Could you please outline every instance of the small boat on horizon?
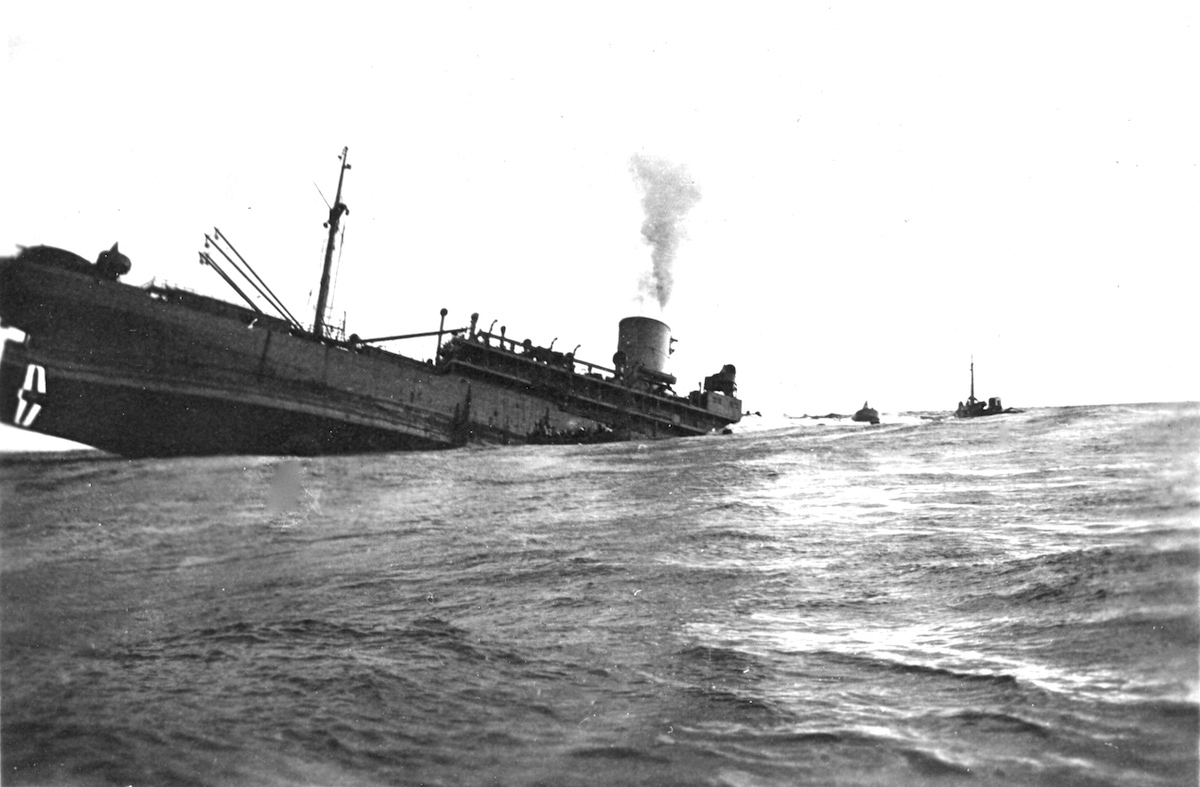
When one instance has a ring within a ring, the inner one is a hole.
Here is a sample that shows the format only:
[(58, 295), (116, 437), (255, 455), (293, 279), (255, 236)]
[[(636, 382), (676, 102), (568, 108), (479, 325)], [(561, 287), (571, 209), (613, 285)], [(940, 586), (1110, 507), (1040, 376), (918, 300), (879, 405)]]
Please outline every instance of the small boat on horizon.
[(1002, 405), (1000, 397), (990, 397), (986, 403), (976, 399), (974, 391), (974, 365), (972, 360), (970, 367), (971, 383), (969, 396), (965, 403), (960, 401), (954, 414), (958, 418), (970, 418), (994, 415), (1005, 413), (1023, 412), (1013, 408), (1005, 409)]
[(867, 422), (873, 425), (877, 425), (880, 423), (878, 411), (870, 407), (867, 401), (864, 401), (863, 407), (852, 415), (851, 420), (857, 422)]

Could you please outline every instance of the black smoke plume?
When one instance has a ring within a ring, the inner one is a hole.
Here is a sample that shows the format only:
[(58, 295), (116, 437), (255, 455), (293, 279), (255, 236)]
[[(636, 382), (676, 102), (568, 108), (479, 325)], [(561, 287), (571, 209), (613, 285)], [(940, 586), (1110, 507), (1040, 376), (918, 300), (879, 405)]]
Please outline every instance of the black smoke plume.
[(664, 309), (670, 297), (673, 284), (672, 268), (678, 244), (684, 233), (680, 222), (701, 197), (701, 193), (683, 165), (675, 165), (663, 159), (634, 154), (630, 163), (630, 170), (644, 194), (642, 202), (646, 214), (641, 233), (652, 247), (652, 271), (644, 276), (640, 284), (644, 294), (653, 296)]

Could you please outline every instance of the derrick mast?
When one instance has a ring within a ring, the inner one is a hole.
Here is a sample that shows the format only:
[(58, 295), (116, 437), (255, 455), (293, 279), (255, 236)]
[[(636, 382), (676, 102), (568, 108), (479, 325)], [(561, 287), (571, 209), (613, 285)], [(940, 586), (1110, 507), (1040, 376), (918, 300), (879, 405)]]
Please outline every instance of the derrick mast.
[(344, 147), (340, 158), (342, 163), (340, 168), (338, 185), (334, 205), (330, 208), (329, 219), (324, 225), (329, 231), (313, 326), (313, 333), (319, 337), (324, 337), (325, 333), (324, 320), (329, 291), (333, 252), (341, 216), (348, 212), (348, 208), (341, 200), (342, 188), (345, 171), (350, 168), (347, 159), (348, 147)]

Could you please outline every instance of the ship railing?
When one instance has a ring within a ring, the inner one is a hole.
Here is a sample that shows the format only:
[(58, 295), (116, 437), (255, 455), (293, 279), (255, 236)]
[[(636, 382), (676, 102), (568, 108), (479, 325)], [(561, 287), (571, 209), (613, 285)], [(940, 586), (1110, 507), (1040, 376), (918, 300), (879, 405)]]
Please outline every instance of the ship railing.
[(171, 292), (183, 292), (197, 295), (196, 291), (186, 287), (176, 285), (166, 279), (160, 280), (156, 276), (139, 287), (153, 296)]
[(325, 333), (325, 338), (332, 340), (336, 344), (346, 344), (345, 327), (344, 318), (341, 325), (325, 323), (324, 327)]
[[(663, 397), (684, 399), (673, 388), (677, 378), (663, 372), (645, 369), (639, 365), (618, 369), (573, 357), (575, 353), (557, 353), (548, 348), (533, 345), (529, 340), (519, 342), (503, 334), (496, 334), (489, 331), (476, 331), (470, 335), (470, 340), (490, 348), (495, 344), (495, 348), (521, 362), (541, 365), (571, 373), (619, 383), (622, 387), (638, 389)], [(730, 382), (728, 395), (735, 395), (735, 387)], [(694, 393), (702, 394), (699, 387)], [(722, 372), (713, 377), (721, 377)]]
[[(490, 347), (494, 340), (498, 348), (524, 360), (567, 369), (573, 373), (578, 373), (594, 376), (605, 374), (619, 376), (617, 370), (596, 363), (575, 358), (574, 353), (560, 353), (547, 348), (534, 345), (528, 340), (519, 342), (502, 334), (495, 334), (488, 331), (476, 331), (471, 337), (475, 341)], [(587, 371), (579, 372), (580, 366)]]

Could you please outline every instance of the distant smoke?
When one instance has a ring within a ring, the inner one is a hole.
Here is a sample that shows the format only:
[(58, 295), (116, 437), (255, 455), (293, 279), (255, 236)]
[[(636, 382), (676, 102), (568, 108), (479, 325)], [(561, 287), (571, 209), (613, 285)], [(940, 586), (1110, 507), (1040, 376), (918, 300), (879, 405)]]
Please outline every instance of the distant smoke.
[(645, 214), (642, 234), (652, 247), (652, 271), (643, 278), (641, 285), (643, 293), (655, 297), (661, 309), (665, 307), (670, 298), (673, 282), (672, 268), (678, 244), (684, 232), (678, 224), (702, 196), (683, 165), (674, 165), (662, 159), (635, 154), (631, 159), (630, 170), (644, 193), (642, 202)]

